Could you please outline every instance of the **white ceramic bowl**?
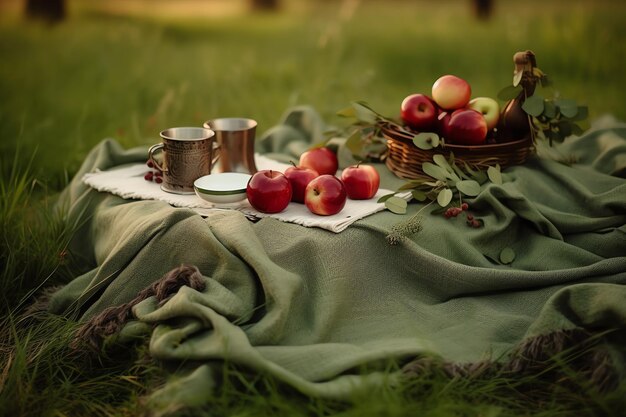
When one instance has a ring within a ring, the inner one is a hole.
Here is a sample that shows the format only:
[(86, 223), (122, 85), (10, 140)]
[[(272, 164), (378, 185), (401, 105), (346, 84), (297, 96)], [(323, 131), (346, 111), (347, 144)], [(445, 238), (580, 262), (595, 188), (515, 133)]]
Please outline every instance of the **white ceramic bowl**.
[(228, 172), (207, 175), (199, 178), (194, 182), (194, 189), (196, 194), (205, 201), (215, 204), (229, 204), (241, 201), (246, 198), (246, 188), (251, 175), (242, 173)]

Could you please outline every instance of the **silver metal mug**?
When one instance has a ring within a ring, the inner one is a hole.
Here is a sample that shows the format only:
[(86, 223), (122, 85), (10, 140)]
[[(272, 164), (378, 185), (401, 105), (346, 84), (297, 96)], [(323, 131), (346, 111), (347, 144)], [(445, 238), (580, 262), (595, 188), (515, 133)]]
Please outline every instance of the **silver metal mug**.
[(216, 165), (212, 168), (212, 173), (231, 172), (238, 172), (242, 173), (253, 174), (257, 172), (257, 168), (255, 164), (254, 156), (255, 136), (257, 124), (255, 120), (244, 118), (218, 118), (212, 120), (206, 121), (203, 126), (214, 131), (216, 135), (217, 145), (219, 149), (219, 156)]
[[(194, 194), (193, 182), (201, 176), (210, 174), (214, 163), (219, 157), (219, 153), (216, 148), (215, 133), (211, 129), (196, 127), (177, 127), (164, 130), (160, 134), (162, 142), (149, 147), (148, 157), (153, 163), (155, 167), (163, 172), (163, 182), (160, 188), (167, 192), (179, 194)], [(163, 152), (162, 164), (154, 157), (159, 151)]]

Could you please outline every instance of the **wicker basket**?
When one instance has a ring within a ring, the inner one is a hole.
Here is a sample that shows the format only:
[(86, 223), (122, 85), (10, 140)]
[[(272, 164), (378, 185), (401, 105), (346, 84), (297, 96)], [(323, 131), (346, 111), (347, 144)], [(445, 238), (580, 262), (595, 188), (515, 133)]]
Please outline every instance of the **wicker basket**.
[(434, 154), (442, 154), (447, 158), (452, 152), (457, 161), (462, 161), (474, 168), (483, 168), (489, 165), (494, 166), (498, 164), (503, 168), (514, 165), (523, 164), (535, 151), (531, 136), (522, 139), (503, 143), (478, 145), (474, 146), (464, 145), (445, 144), (439, 147), (428, 150), (421, 149), (414, 145), (413, 140), (414, 134), (406, 130), (401, 126), (388, 121), (380, 121), (379, 126), (386, 141), (387, 151), (385, 162), (387, 166), (396, 176), (406, 179), (414, 179), (428, 176), (422, 170), (422, 162), (431, 162)]

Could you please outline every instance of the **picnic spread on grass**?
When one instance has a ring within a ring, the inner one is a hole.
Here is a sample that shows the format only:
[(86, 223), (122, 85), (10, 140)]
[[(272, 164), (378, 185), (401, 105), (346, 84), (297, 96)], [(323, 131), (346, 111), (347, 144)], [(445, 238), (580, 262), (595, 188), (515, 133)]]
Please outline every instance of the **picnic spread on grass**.
[[(262, 213), (245, 200), (226, 207), (211, 205), (197, 196), (166, 193), (156, 183), (145, 180), (147, 147), (124, 149), (115, 139), (106, 139), (93, 149), (57, 203), (80, 226), (68, 249), (94, 267), (53, 294), (47, 308), (55, 314), (72, 314), (86, 324), (79, 336), (94, 348), (106, 350), (128, 346), (148, 336), (151, 356), (178, 365), (172, 380), (150, 395), (149, 404), (165, 409), (201, 404), (217, 383), (214, 371), (226, 360), (271, 375), (307, 395), (344, 399), (358, 389), (417, 372), (425, 359), (438, 358), (461, 376), (481, 364), (518, 374), (542, 364), (544, 359), (581, 343), (598, 343), (577, 361), (581, 373), (606, 390), (625, 373), (623, 336), (626, 316), (626, 124), (608, 117), (596, 120), (586, 132), (550, 146), (523, 143), (523, 160), (508, 162), (509, 154), (495, 152), (499, 159), (480, 182), (477, 169), (464, 170), (462, 156), (448, 154), (419, 164), (417, 173), (409, 162), (432, 148), (432, 139), (383, 123), (381, 141), (388, 146), (380, 159), (369, 162), (380, 175), (380, 190), (373, 199), (347, 202), (344, 210), (331, 217), (317, 216), (293, 201), (280, 213)], [(255, 161), (258, 169), (286, 170), (288, 160), (297, 160), (329, 128), (314, 108), (301, 106), (286, 110), (281, 122), (257, 137)], [(367, 151), (348, 139), (334, 142), (340, 170), (354, 164), (354, 154)], [(353, 109), (366, 119), (376, 112), (358, 102)], [(401, 151), (403, 146), (412, 146), (408, 157)], [(399, 367), (389, 374), (389, 360)], [(434, 178), (419, 179), (424, 172)]]

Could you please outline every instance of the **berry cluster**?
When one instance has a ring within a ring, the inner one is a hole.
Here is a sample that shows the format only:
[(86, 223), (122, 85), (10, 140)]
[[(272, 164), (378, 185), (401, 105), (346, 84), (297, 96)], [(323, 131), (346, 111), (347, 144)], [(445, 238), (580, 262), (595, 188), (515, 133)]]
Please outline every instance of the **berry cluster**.
[(482, 226), (483, 224), (482, 220), (478, 219), (475, 219), (473, 215), (469, 214), (467, 214), (466, 219), (466, 224), (471, 227), (476, 228), (478, 228)]
[(451, 207), (447, 209), (444, 213), (444, 216), (447, 218), (453, 217), (457, 217), (461, 212), (467, 210), (469, 207), (467, 203), (462, 203), (460, 207)]
[(157, 168), (155, 168), (155, 166), (152, 160), (148, 160), (146, 165), (150, 168), (154, 168), (154, 170), (149, 171), (144, 175), (144, 179), (147, 181), (153, 181), (159, 184), (163, 182), (162, 172)]
[[(456, 217), (464, 211), (466, 211), (469, 209), (469, 205), (467, 203), (463, 203), (458, 207), (451, 207), (444, 211), (444, 216), (447, 218)], [(466, 217), (466, 221), (467, 225), (471, 227), (477, 228), (482, 227), (483, 223), (480, 219), (475, 219), (472, 214), (467, 213)]]

